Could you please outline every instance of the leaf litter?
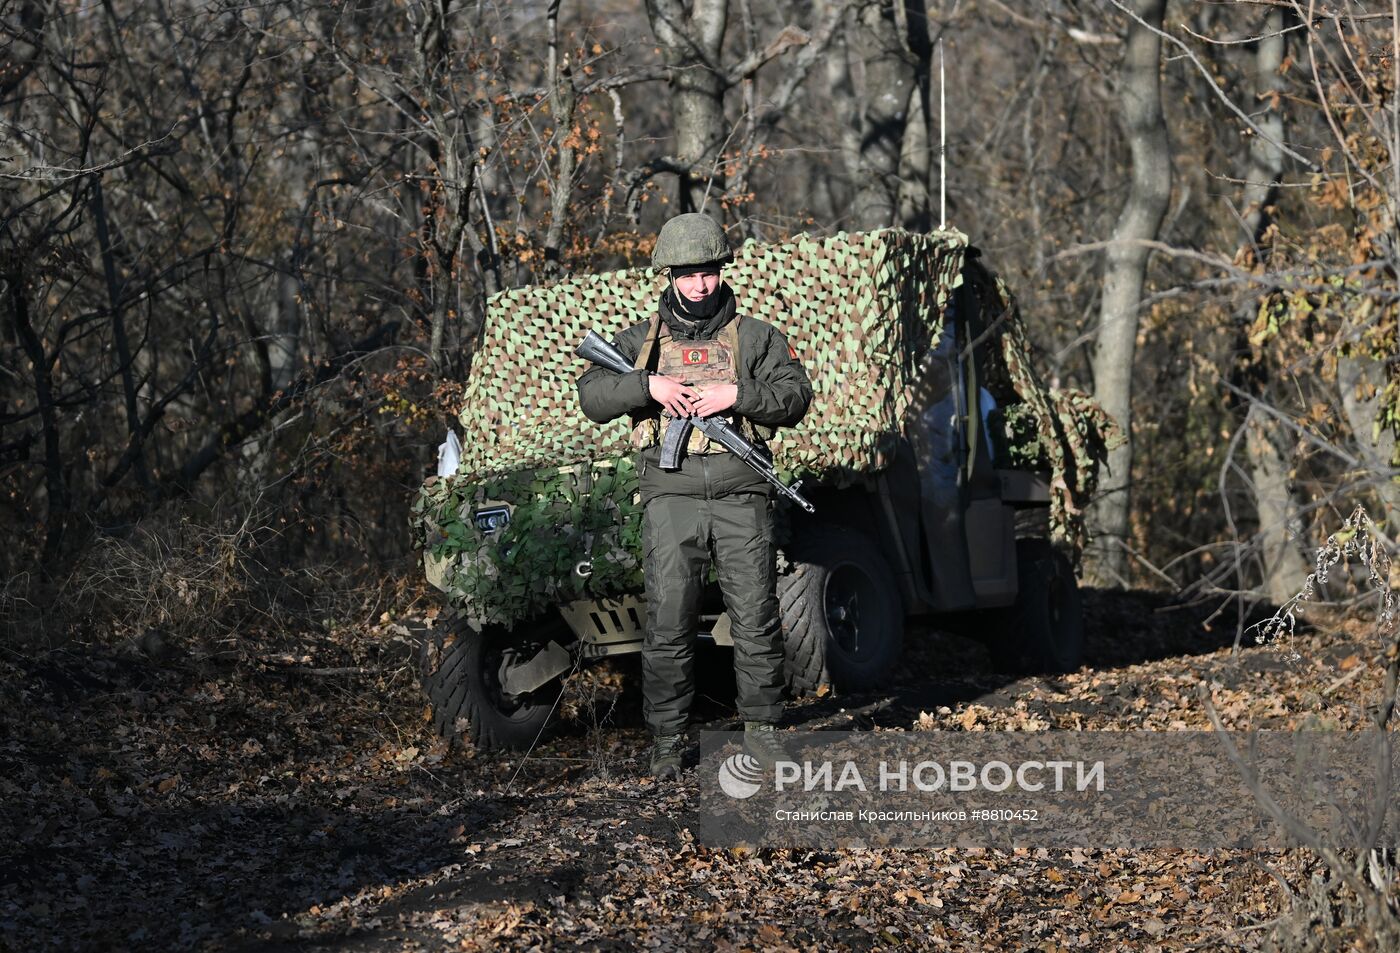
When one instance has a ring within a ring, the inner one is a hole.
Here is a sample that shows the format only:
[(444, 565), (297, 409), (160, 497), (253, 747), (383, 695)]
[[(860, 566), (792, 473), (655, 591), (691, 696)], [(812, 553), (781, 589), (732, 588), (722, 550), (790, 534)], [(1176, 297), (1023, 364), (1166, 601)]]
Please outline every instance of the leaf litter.
[[(577, 706), (562, 736), (536, 749), (518, 776), (519, 756), (453, 749), (433, 735), (401, 625), (381, 622), (305, 633), (298, 645), (276, 647), (298, 664), (287, 666), (253, 636), (235, 658), (193, 651), (159, 664), (125, 647), (91, 647), (0, 660), (0, 793), (4, 807), (0, 871), (0, 950), (290, 950), (328, 943), (343, 951), (713, 947), (718, 950), (893, 949), (1171, 949), (1261, 946), (1287, 898), (1317, 871), (1302, 851), (788, 850), (705, 847), (678, 820), (697, 791), (696, 777), (662, 787), (643, 776), (648, 746), (636, 703), (635, 672), (588, 680), (590, 692), (618, 690), (602, 724), (578, 723), (596, 704)], [(885, 692), (853, 696), (826, 691), (791, 705), (785, 721), (795, 727), (883, 730), (1207, 729), (1195, 688), (1203, 681), (1231, 727), (1364, 726), (1383, 677), (1361, 623), (1342, 619), (1297, 635), (1301, 661), (1281, 663), (1272, 648), (1251, 645), (1232, 658), (1233, 632), (1210, 631), (1194, 616), (1140, 594), (1089, 593), (1089, 666), (1067, 676), (1013, 680), (992, 675), (979, 645), (934, 629), (913, 633), (901, 677)], [(736, 723), (720, 696), (704, 713), (716, 729)]]

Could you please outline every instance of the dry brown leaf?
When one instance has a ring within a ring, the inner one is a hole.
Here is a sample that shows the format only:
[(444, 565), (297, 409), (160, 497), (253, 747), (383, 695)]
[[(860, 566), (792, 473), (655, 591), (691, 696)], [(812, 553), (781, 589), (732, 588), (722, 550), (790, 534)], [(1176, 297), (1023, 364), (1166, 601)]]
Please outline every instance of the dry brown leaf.
[(784, 935), (781, 929), (771, 924), (765, 924), (757, 931), (757, 939), (763, 943), (769, 945), (777, 945), (783, 941)]

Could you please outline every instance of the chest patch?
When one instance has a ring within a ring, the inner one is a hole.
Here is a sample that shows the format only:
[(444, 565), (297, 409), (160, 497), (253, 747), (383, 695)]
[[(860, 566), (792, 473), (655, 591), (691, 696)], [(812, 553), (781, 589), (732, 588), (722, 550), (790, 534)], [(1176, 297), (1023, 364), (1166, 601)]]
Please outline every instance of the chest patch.
[(721, 339), (679, 340), (673, 338), (662, 345), (657, 368), (659, 373), (676, 378), (694, 386), (737, 381), (732, 347)]

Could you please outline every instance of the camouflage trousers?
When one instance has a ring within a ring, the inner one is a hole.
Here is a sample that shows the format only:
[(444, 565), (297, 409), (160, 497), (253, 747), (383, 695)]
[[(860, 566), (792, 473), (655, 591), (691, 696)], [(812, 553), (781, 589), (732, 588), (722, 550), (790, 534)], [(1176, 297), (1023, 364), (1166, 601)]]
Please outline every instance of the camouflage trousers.
[(647, 610), (647, 630), (642, 655), (645, 720), (654, 735), (678, 734), (684, 730), (695, 691), (694, 676), (695, 645), (701, 597), (711, 556), (731, 624), (738, 709), (745, 721), (777, 722), (782, 711), (784, 649), (775, 586), (776, 578), (771, 506), (766, 493), (739, 493), (708, 499), (685, 495), (659, 495), (645, 502), (643, 536)]

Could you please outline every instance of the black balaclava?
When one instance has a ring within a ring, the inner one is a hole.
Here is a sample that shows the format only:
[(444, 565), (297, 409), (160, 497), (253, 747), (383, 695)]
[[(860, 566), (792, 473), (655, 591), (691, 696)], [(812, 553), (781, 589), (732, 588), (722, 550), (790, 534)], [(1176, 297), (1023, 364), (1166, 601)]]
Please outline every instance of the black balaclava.
[(712, 318), (724, 304), (726, 284), (722, 279), (716, 284), (715, 289), (703, 299), (696, 301), (686, 298), (675, 285), (675, 278), (711, 270), (718, 271), (718, 266), (711, 264), (689, 266), (677, 266), (670, 269), (670, 289), (672, 299), (680, 313), (679, 317), (686, 318), (697, 322)]

